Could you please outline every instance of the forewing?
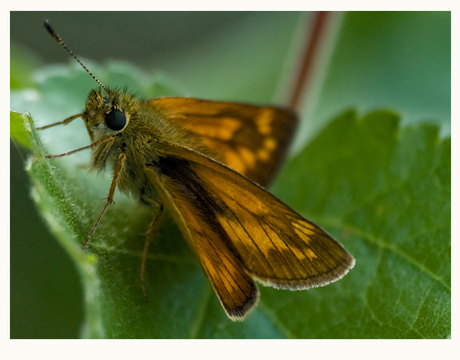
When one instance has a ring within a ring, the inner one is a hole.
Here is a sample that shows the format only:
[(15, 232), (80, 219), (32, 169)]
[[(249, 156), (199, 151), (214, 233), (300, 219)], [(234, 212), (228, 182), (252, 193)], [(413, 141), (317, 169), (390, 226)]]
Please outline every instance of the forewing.
[(149, 173), (163, 198), (173, 213), (181, 229), (204, 269), (228, 313), (227, 298), (233, 299), (232, 292), (236, 292), (235, 298), (244, 300), (251, 298), (248, 294), (254, 291), (250, 279), (244, 272), (266, 285), (286, 289), (306, 289), (311, 287), (325, 285), (342, 277), (354, 266), (354, 259), (344, 248), (322, 229), (299, 214), (262, 188), (242, 175), (215, 161), (192, 150), (180, 147), (161, 144), (163, 150), (158, 162), (149, 166)]
[(241, 321), (257, 305), (259, 294), (257, 286), (245, 270), (240, 256), (229, 244), (230, 240), (222, 228), (216, 221), (213, 210), (214, 204), (209, 194), (194, 172), (188, 167), (189, 163), (183, 159), (168, 157), (160, 158), (159, 163), (150, 165), (146, 169), (146, 174), (156, 188), (179, 227), (190, 248), (194, 253), (210, 282), (228, 316), (233, 320)]
[(182, 129), (197, 137), (204, 147), (210, 150), (209, 155), (259, 184), (266, 187), (283, 161), (297, 125), (297, 117), (291, 110), (274, 107), (266, 107), (237, 103), (201, 100), (190, 98), (158, 98), (149, 102), (166, 120), (177, 124)]

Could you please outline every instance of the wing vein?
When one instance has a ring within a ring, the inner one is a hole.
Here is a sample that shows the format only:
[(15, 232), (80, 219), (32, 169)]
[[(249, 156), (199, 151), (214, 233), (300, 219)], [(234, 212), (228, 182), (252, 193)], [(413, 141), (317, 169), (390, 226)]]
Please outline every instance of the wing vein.
[[(260, 223), (259, 219), (257, 219), (258, 222), (261, 227), (264, 231), (267, 237), (273, 245), (273, 247), (277, 249), (278, 254), (284, 259), (285, 264), (290, 264), (289, 260), (285, 257), (283, 253), (279, 248), (274, 242), (270, 235), (267, 232), (264, 226)], [(291, 279), (292, 275), (294, 275), (295, 274), (290, 275), (286, 270), (286, 267), (282, 266), (283, 271), (286, 275), (286, 279)], [(273, 233), (277, 235), (280, 240), (282, 240), (281, 239), (276, 232), (268, 222), (267, 225), (273, 232)], [(291, 248), (289, 250), (292, 252)], [(293, 252), (294, 258), (295, 256)]]
[[(237, 286), (236, 287), (240, 289), (243, 294), (245, 293), (244, 289), (242, 289), (239, 283), (233, 276), (226, 266), (215, 266), (216, 273), (217, 272), (218, 272), (225, 278), (230, 282), (228, 279), (229, 277), (233, 282), (233, 284)], [(225, 252), (218, 252), (212, 242), (209, 242), (209, 244), (215, 252), (217, 254), (223, 254), (225, 258), (231, 262), (231, 261), (235, 259), (230, 259)], [(228, 273), (228, 278), (224, 274), (223, 269), (226, 270), (227, 275)], [(229, 295), (230, 295), (226, 286), (224, 286), (225, 289)], [(222, 276), (218, 278), (222, 279)], [(231, 286), (234, 288), (235, 286)]]
[[(229, 209), (229, 210), (234, 216), (236, 220), (237, 220), (241, 227), (247, 235), (248, 237), (254, 245), (260, 255), (255, 257), (258, 261), (260, 265), (266, 268), (266, 266), (263, 266), (260, 260), (261, 259), (265, 260), (264, 261), (272, 271), (274, 275), (276, 273), (274, 268), (272, 266), (269, 261), (267, 261), (265, 256), (263, 252), (261, 250), (257, 243), (249, 233), (246, 228), (241, 222), (239, 218), (233, 211)], [(244, 240), (240, 242), (245, 246), (246, 250), (247, 249), (249, 248), (244, 244)]]

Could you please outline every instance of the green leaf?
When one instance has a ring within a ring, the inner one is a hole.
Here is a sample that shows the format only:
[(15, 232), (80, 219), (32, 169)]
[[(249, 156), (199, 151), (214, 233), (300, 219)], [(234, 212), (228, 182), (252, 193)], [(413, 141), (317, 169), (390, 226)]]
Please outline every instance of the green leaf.
[(25, 127), (26, 122), (24, 116), (16, 112), (10, 112), (10, 135), (21, 145), (26, 148), (30, 146), (28, 133)]
[[(388, 111), (377, 111), (359, 119), (354, 112), (347, 112), (336, 119), (298, 156), (290, 162), (277, 181), (274, 192), (290, 205), (331, 232), (356, 257), (356, 266), (344, 279), (331, 286), (297, 295), (294, 300), (286, 295), (282, 304), (278, 298), (265, 296), (262, 301), (278, 314), (279, 318), (290, 319), (288, 324), (297, 337), (334, 338), (446, 338), (450, 336), (451, 313), (450, 203), (450, 138), (440, 138), (438, 126), (428, 125), (402, 127), (398, 116)], [(295, 316), (289, 315), (296, 308)]]

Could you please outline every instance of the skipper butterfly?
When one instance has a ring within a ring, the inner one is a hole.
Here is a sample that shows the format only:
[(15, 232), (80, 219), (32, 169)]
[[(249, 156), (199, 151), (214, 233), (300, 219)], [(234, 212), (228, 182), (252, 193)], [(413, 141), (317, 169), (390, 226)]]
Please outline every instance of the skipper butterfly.
[(84, 111), (57, 123), (38, 128), (42, 130), (55, 125), (66, 124), (81, 116), (85, 124), (92, 143), (88, 146), (58, 155), (47, 155), (48, 159), (62, 157), (87, 149), (92, 149), (89, 170), (102, 170), (108, 163), (113, 169), (113, 177), (105, 206), (82, 247), (86, 245), (113, 199), (116, 187), (125, 193), (139, 199), (152, 209), (153, 219), (147, 234), (141, 265), (141, 285), (145, 296), (144, 277), (148, 248), (165, 206), (172, 216), (211, 284), (229, 319), (242, 321), (257, 304), (259, 293), (255, 280), (265, 285), (281, 289), (300, 290), (328, 284), (341, 278), (354, 266), (354, 258), (326, 232), (268, 192), (265, 188), (286, 156), (286, 152), (297, 125), (297, 117), (292, 111), (276, 107), (172, 97), (149, 100), (139, 99), (124, 91), (105, 87), (66, 46), (49, 24), (44, 22), (48, 31), (84, 68), (101, 87), (89, 93)]

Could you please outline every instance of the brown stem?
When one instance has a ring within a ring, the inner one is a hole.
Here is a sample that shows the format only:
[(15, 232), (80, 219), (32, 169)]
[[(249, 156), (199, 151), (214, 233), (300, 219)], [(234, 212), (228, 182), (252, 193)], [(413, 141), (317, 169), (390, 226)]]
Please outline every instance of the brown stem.
[(314, 14), (313, 22), (308, 35), (304, 52), (301, 58), (301, 62), (299, 71), (296, 77), (291, 97), (288, 103), (291, 108), (296, 109), (298, 108), (300, 100), (307, 88), (308, 83), (311, 79), (312, 72), (314, 65), (314, 61), (316, 60), (321, 41), (326, 29), (328, 19), (331, 15), (330, 12), (321, 11)]

